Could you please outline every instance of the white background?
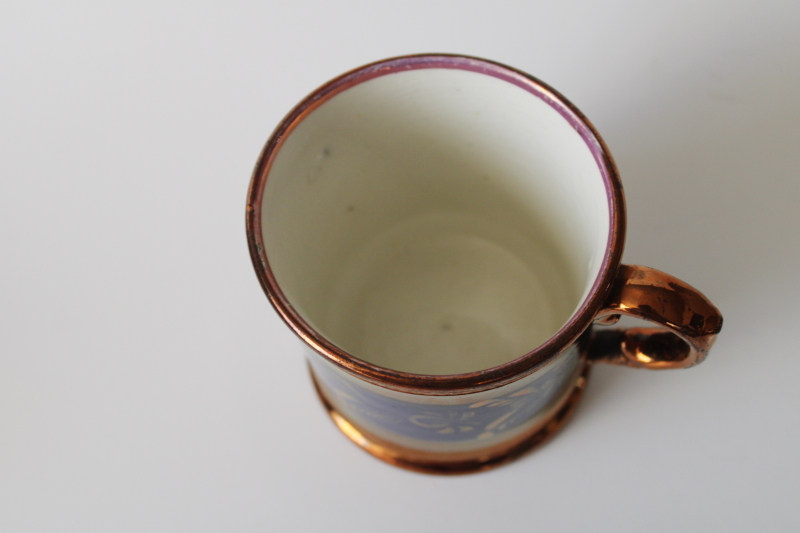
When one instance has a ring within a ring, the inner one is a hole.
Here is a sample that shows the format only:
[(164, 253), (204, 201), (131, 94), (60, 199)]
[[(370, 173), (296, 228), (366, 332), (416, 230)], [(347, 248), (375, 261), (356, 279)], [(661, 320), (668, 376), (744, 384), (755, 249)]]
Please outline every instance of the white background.
[[(797, 531), (800, 527), (800, 213), (800, 2), (599, 1), (387, 2), (345, 0), (338, 2), (5, 2), (0, 5), (0, 532), (181, 531), (590, 531), (594, 532)], [(345, 439), (330, 422), (311, 389), (300, 344), (268, 305), (250, 265), (244, 230), (245, 194), (255, 159), (274, 126), (302, 96), (341, 72), (387, 56), (431, 51), (476, 55), (507, 63), (549, 82), (582, 109), (605, 138), (619, 166), (627, 194), (629, 227), (625, 261), (660, 268), (703, 290), (725, 315), (724, 329), (707, 362), (691, 370), (659, 373), (597, 366), (577, 415), (551, 443), (509, 466), (474, 476), (436, 477), (406, 472), (376, 461)]]

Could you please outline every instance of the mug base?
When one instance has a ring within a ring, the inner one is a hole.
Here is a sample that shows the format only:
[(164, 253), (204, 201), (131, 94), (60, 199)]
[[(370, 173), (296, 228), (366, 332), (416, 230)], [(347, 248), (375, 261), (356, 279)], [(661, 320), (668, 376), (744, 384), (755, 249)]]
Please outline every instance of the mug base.
[(544, 416), (542, 422), (511, 441), (503, 443), (487, 448), (465, 452), (443, 453), (429, 452), (403, 447), (371, 434), (348, 421), (327, 399), (311, 369), (311, 377), (319, 397), (336, 426), (354, 443), (377, 458), (396, 466), (419, 472), (433, 474), (465, 474), (487, 470), (512, 461), (542, 445), (555, 435), (565, 424), (572, 415), (584, 392), (590, 371), (590, 364), (585, 362), (569, 393)]

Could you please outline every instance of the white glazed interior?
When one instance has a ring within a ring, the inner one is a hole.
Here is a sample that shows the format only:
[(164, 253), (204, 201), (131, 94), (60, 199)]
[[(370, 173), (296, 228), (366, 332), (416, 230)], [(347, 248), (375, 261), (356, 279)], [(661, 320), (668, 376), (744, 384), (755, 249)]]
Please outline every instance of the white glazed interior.
[(272, 164), (265, 187), (262, 218), (264, 242), (270, 266), (282, 292), (306, 322), (332, 343), (356, 357), (386, 368), (421, 374), (459, 374), (504, 364), (535, 349), (560, 329), (584, 301), (601, 267), (609, 232), (609, 207), (601, 173), (585, 141), (558, 112), (532, 93), (496, 77), (464, 70), (438, 68), (397, 72), (363, 82), (331, 98), (306, 117), (285, 140)]

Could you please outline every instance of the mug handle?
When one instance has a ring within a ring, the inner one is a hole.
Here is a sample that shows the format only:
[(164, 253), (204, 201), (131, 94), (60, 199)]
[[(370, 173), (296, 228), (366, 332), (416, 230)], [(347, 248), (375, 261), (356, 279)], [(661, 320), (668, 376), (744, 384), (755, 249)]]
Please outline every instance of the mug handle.
[(606, 304), (597, 315), (594, 324), (609, 325), (616, 323), (622, 314), (651, 321), (663, 328), (640, 328), (601, 330), (593, 327), (588, 350), (588, 361), (650, 369), (673, 369), (690, 367), (703, 361), (721, 329), (722, 316), (715, 306), (698, 291), (689, 285), (669, 275), (648, 267), (632, 265), (621, 265)]

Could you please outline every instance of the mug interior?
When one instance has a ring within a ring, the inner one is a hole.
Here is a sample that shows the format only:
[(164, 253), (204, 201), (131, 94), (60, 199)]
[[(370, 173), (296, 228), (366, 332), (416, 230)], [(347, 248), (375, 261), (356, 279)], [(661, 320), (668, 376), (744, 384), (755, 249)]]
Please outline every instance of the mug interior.
[(492, 75), (456, 67), (399, 70), (359, 82), (317, 104), (282, 138), (266, 177), (261, 216), (264, 247), (273, 276), (287, 301), (309, 326), (335, 346), (357, 358), (387, 369), (426, 375), (462, 374), (499, 366), (535, 350), (566, 324), (589, 294), (601, 268), (609, 241), (610, 209), (605, 180), (589, 145), (546, 97)]

